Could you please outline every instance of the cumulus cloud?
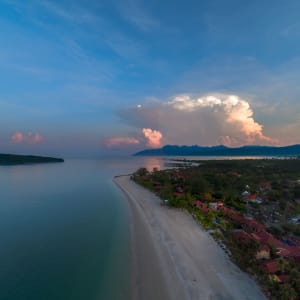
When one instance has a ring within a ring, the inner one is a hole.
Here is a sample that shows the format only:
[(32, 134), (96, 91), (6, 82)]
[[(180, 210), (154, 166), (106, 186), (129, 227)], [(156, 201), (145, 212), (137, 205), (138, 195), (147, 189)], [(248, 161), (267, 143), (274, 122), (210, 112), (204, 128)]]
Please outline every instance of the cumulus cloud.
[(117, 147), (124, 146), (138, 145), (140, 142), (137, 138), (129, 137), (113, 137), (105, 140), (104, 143), (106, 147), (111, 148)]
[(31, 132), (25, 133), (25, 134), (19, 131), (17, 131), (11, 135), (11, 141), (15, 144), (37, 144), (43, 141), (44, 139), (44, 138), (41, 134), (37, 133), (35, 133), (35, 134)]
[(142, 128), (144, 129), (140, 129), (135, 133), (135, 137), (112, 137), (104, 139), (104, 140), (103, 144), (108, 148), (123, 148), (135, 146), (139, 145), (143, 147), (147, 146), (152, 148), (156, 148), (161, 146), (162, 144), (161, 145), (162, 134), (158, 130), (154, 130), (150, 128)]
[[(139, 130), (143, 128), (155, 128), (155, 132), (159, 132), (156, 147), (163, 139), (163, 143), (192, 145), (193, 144), (208, 145), (212, 145), (223, 144), (229, 146), (238, 146), (246, 144), (274, 144), (277, 142), (270, 138), (263, 133), (263, 126), (255, 120), (253, 111), (248, 101), (235, 95), (228, 95), (220, 94), (201, 97), (193, 97), (189, 95), (179, 95), (166, 102), (157, 103), (151, 106), (142, 106), (121, 110), (118, 115), (127, 123)], [(152, 131), (146, 131), (147, 135), (150, 136)], [(148, 145), (151, 146), (148, 136)]]
[(153, 130), (149, 128), (144, 128), (142, 131), (144, 135), (147, 140), (147, 144), (148, 146), (153, 148), (157, 148), (161, 146), (162, 133), (157, 130)]

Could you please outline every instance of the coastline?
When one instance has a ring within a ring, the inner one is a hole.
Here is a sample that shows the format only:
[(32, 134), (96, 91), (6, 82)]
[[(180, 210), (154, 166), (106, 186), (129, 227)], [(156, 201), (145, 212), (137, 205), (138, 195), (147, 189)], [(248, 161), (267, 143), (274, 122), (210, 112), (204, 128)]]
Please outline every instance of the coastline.
[(115, 177), (114, 181), (127, 197), (130, 210), (132, 257), (133, 268), (132, 273), (132, 298), (144, 300), (153, 299), (204, 299), (222, 299), (235, 300), (266, 299), (257, 284), (245, 273), (232, 263), (227, 256), (207, 232), (197, 225), (190, 215), (182, 211), (161, 207), (160, 200), (156, 195), (133, 182), (128, 175)]
[[(171, 286), (167, 286), (165, 270), (163, 268), (164, 262), (159, 254), (157, 247), (151, 233), (149, 221), (144, 214), (144, 207), (135, 200), (137, 200), (131, 192), (129, 185), (131, 182), (129, 174), (122, 176), (116, 176), (113, 181), (121, 190), (126, 198), (129, 209), (130, 222), (131, 242), (131, 259), (132, 267), (130, 276), (131, 278), (131, 299), (136, 300), (151, 300), (155, 299), (159, 300), (178, 299), (184, 299), (183, 296), (179, 291), (179, 297), (176, 296)], [(123, 180), (128, 178), (127, 183)]]

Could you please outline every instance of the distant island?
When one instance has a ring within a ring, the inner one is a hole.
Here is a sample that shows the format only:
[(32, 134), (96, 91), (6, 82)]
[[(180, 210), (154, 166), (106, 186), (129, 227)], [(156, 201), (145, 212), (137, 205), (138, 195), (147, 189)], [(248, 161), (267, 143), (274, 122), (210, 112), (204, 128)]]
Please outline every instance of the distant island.
[(22, 155), (4, 154), (0, 154), (0, 165), (13, 165), (28, 164), (47, 163), (55, 163), (64, 162), (64, 160), (60, 158), (44, 157), (40, 156)]
[(135, 153), (134, 156), (300, 156), (300, 144), (280, 147), (270, 146), (254, 146), (250, 145), (234, 148), (227, 147), (223, 145), (209, 147), (201, 146), (193, 145), (195, 146), (189, 146), (167, 145), (161, 148), (155, 149), (148, 149)]

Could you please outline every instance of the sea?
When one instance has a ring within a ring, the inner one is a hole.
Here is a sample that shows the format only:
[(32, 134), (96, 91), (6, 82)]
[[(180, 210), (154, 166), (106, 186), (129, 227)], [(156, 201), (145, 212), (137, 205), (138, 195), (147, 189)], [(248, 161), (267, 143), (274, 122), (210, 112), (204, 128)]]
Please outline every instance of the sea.
[(112, 180), (115, 175), (131, 173), (142, 166), (152, 169), (164, 164), (160, 158), (121, 158), (90, 160), (67, 160), (63, 163), (9, 166), (0, 166), (0, 300), (108, 300), (112, 299), (121, 300), (130, 299), (130, 247), (129, 214), (127, 203), (122, 193), (115, 185)]
[(114, 175), (128, 174), (140, 167), (163, 169), (166, 162), (164, 158), (146, 157), (128, 157), (92, 160), (67, 160), (63, 163), (8, 166), (0, 166), (0, 300), (130, 300), (130, 276), (131, 272), (129, 210), (125, 197), (113, 182)]

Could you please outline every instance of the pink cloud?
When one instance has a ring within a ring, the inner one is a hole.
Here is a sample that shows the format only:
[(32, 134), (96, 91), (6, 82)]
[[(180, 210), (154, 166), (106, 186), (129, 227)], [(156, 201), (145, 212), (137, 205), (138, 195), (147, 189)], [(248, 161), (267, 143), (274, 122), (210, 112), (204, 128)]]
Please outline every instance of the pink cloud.
[[(207, 128), (202, 137), (204, 141), (205, 139), (209, 140), (213, 135), (218, 144), (220, 142), (228, 146), (240, 146), (244, 144), (255, 144), (259, 143), (268, 144), (277, 144), (278, 141), (267, 136), (263, 132), (263, 126), (256, 121), (253, 116), (254, 114), (249, 102), (235, 95), (219, 95), (215, 96), (211, 95), (199, 98), (194, 98), (188, 95), (179, 95), (167, 103), (171, 108), (186, 115), (192, 120), (198, 117), (198, 123), (203, 128)], [(207, 119), (203, 122), (206, 115)]]
[[(278, 144), (278, 140), (270, 137), (269, 135), (265, 134), (263, 125), (254, 118), (254, 112), (249, 101), (236, 95), (220, 94), (201, 96), (200, 98), (189, 95), (179, 95), (171, 98), (164, 102), (154, 102), (151, 106), (143, 105), (121, 110), (118, 115), (128, 124), (138, 129), (144, 128), (143, 133), (151, 147), (160, 147), (162, 138), (164, 143), (184, 145), (192, 145), (196, 144), (213, 146), (212, 145), (224, 144), (228, 146), (239, 146), (247, 144)], [(163, 136), (154, 137), (150, 128), (159, 128), (163, 132)]]
[(147, 145), (151, 147), (156, 148), (161, 147), (161, 140), (163, 136), (161, 132), (157, 130), (153, 130), (149, 128), (144, 128), (142, 131), (144, 135), (144, 136), (147, 140)]
[(11, 139), (12, 143), (17, 144), (36, 144), (41, 143), (44, 139), (44, 138), (41, 134), (37, 133), (27, 132), (29, 133), (25, 134), (19, 131), (17, 131), (11, 135)]
[(44, 140), (43, 136), (37, 133), (37, 135), (36, 133), (33, 137), (33, 143), (36, 144), (42, 142)]
[(138, 139), (131, 137), (114, 137), (106, 139), (104, 143), (106, 147), (110, 148), (122, 146), (127, 146), (136, 145), (140, 144), (140, 141)]
[(24, 141), (24, 137), (22, 133), (20, 132), (15, 132), (11, 137), (11, 141), (14, 143), (19, 144), (17, 143), (22, 143)]

